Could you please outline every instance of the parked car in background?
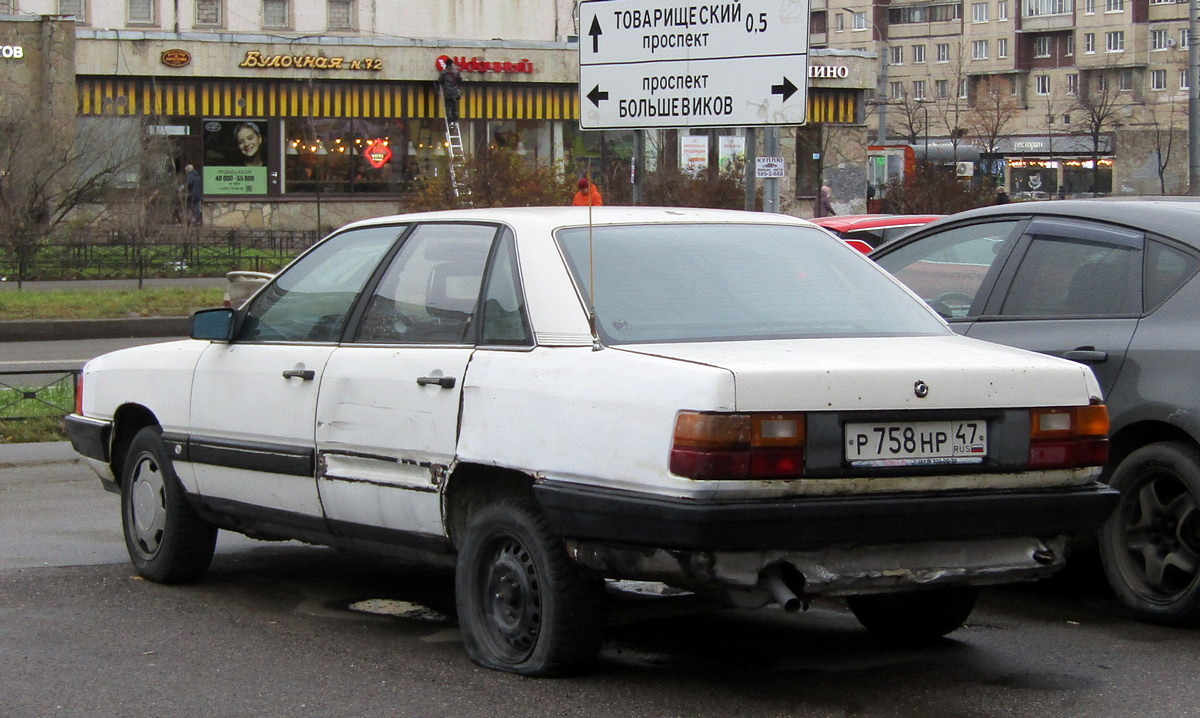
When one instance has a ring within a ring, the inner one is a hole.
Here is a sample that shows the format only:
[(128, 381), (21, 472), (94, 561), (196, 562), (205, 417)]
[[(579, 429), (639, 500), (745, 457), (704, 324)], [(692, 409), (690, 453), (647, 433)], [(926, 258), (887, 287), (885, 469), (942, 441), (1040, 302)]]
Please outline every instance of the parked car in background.
[(1040, 578), (1062, 567), (1067, 534), (1096, 529), (1115, 504), (1116, 493), (1096, 481), (1107, 451), (1107, 415), (1094, 374), (1081, 364), (957, 336), (929, 308), (874, 263), (808, 222), (780, 215), (693, 209), (573, 207), (449, 211), (388, 217), (352, 224), (322, 241), (276, 276), (242, 308), (206, 310), (193, 316), (192, 339), (113, 352), (90, 361), (83, 370), (80, 411), (67, 420), (73, 444), (122, 499), (122, 521), (131, 561), (142, 576), (165, 583), (197, 579), (208, 568), (217, 529), (369, 550), (455, 566), (459, 622), (469, 657), (486, 667), (536, 676), (586, 667), (599, 653), (606, 578), (660, 581), (733, 606), (797, 609), (815, 595), (843, 596), (867, 629), (898, 640), (927, 640), (958, 628), (970, 614), (978, 585)]
[(1105, 478), (1122, 493), (1121, 506), (1099, 534), (1100, 554), (1108, 580), (1121, 600), (1143, 618), (1168, 624), (1200, 622), (1200, 311), (1200, 202), (1181, 200), (1073, 200), (1012, 204), (960, 213), (882, 248), (871, 257), (916, 291), (961, 334), (1060, 356), (1091, 365), (1103, 386), (1112, 417), (1111, 452)]
[(865, 214), (863, 215), (846, 215), (822, 217), (811, 220), (819, 226), (828, 229), (854, 246), (861, 251), (868, 252), (882, 244), (902, 236), (923, 225), (944, 217), (944, 215), (911, 215)]

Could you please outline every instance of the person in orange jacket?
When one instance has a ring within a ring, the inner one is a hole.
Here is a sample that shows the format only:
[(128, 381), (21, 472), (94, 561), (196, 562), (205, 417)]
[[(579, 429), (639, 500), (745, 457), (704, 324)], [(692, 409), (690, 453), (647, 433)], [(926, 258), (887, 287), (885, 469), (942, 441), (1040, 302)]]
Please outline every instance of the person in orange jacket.
[(578, 190), (574, 197), (573, 202), (573, 206), (603, 206), (603, 201), (602, 196), (597, 186), (591, 183), (586, 177), (581, 177), (577, 184)]

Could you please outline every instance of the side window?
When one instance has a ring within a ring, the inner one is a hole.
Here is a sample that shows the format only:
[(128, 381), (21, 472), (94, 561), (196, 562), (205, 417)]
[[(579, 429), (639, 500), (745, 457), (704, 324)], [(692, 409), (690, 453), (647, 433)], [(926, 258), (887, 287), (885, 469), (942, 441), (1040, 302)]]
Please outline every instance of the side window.
[(349, 311), (371, 275), (401, 232), (402, 227), (388, 226), (352, 230), (334, 236), (319, 245), (285, 270), (249, 306), (238, 337), (240, 341), (338, 342)]
[(527, 346), (532, 344), (532, 338), (526, 317), (520, 283), (514, 239), (511, 231), (505, 231), (495, 255), (484, 296), (481, 344)]
[(1019, 220), (1006, 220), (958, 227), (925, 237), (877, 258), (877, 262), (912, 289), (945, 318), (957, 318), (969, 316), (981, 287), (993, 266), (1009, 244), (1014, 241), (1014, 232)]
[(1040, 236), (1036, 236), (1018, 267), (1001, 311), (1001, 315), (1042, 317), (1059, 316), (1105, 316), (1141, 313), (1140, 271), (1140, 252), (1131, 247)]
[(1144, 297), (1145, 311), (1149, 312), (1156, 308), (1170, 296), (1200, 269), (1200, 261), (1195, 256), (1158, 241), (1150, 240), (1147, 244)]
[(473, 342), (474, 321), (486, 263), (496, 231), (495, 226), (455, 224), (425, 224), (417, 227), (405, 241), (380, 281), (367, 306), (355, 341), (369, 343), (410, 344), (461, 344)]

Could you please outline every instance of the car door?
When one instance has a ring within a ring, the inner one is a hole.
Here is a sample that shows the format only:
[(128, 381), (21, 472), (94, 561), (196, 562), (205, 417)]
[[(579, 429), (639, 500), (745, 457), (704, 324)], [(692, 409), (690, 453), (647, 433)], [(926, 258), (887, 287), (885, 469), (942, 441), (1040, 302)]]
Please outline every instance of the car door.
[(320, 244), (286, 269), (245, 308), (234, 341), (209, 345), (198, 362), (192, 385), (191, 434), (188, 441), (188, 456), (194, 467), (198, 489), (211, 503), (237, 513), (253, 512), (258, 519), (295, 525), (323, 520), (314, 478), (315, 464), (314, 420), (321, 375), (342, 334), (354, 303), (400, 233), (399, 227), (366, 227), (341, 233)]
[(1081, 220), (1061, 218), (1035, 218), (1027, 225), (1015, 259), (1000, 276), (997, 288), (983, 311), (965, 333), (969, 336), (1077, 360), (1091, 366), (1107, 396), (1114, 386), (1142, 312), (1142, 273), (1145, 238), (1143, 232)]
[(317, 407), (318, 491), (329, 525), (335, 532), (358, 537), (390, 536), (392, 543), (400, 539), (397, 534), (439, 536), (442, 532), (439, 486), (454, 462), (461, 398), (467, 366), (477, 342), (480, 293), (489, 256), (499, 229), (494, 224), (428, 223), (415, 226), (373, 288), (356, 320), (353, 338), (334, 351), (325, 369)]

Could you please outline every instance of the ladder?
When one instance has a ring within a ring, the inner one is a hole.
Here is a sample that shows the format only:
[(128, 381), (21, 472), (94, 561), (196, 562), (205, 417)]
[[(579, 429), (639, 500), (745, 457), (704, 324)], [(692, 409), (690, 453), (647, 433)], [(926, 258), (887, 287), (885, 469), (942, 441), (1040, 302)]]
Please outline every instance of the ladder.
[(447, 117), (445, 121), (449, 176), (453, 193), (460, 205), (469, 206), (471, 202), (469, 185), (464, 184), (465, 174), (464, 151), (460, 127), (458, 122), (450, 122)]

